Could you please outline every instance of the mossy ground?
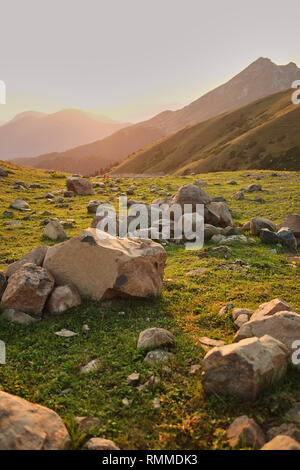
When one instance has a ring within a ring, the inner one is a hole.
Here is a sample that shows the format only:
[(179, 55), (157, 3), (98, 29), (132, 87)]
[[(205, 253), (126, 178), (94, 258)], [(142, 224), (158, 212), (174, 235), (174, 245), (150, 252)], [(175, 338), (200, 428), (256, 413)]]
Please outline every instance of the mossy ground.
[[(270, 247), (257, 240), (256, 244), (234, 245), (228, 260), (208, 250), (206, 257), (199, 258), (199, 251), (186, 251), (183, 246), (167, 246), (168, 257), (162, 294), (160, 298), (145, 300), (114, 301), (106, 307), (97, 302), (85, 301), (80, 306), (59, 317), (45, 320), (32, 326), (20, 326), (0, 321), (0, 337), (7, 345), (7, 364), (0, 366), (0, 387), (4, 390), (53, 409), (63, 418), (71, 433), (74, 448), (80, 448), (89, 435), (102, 436), (113, 440), (123, 449), (228, 449), (224, 431), (235, 417), (245, 413), (254, 418), (266, 429), (272, 425), (281, 424), (284, 413), (296, 401), (300, 401), (300, 386), (299, 373), (291, 369), (283, 380), (260, 395), (259, 399), (252, 403), (219, 396), (205, 397), (201, 384), (201, 373), (192, 376), (189, 372), (191, 364), (199, 364), (206, 353), (197, 340), (202, 335), (231, 342), (236, 331), (230, 313), (222, 317), (218, 316), (219, 309), (229, 301), (238, 307), (254, 309), (261, 303), (280, 296), (300, 310), (299, 263), (292, 261), (283, 250), (277, 248), (278, 254), (269, 253)], [(41, 244), (52, 244), (42, 236), (41, 222), (45, 209), (61, 219), (72, 218), (76, 219), (76, 228), (67, 229), (68, 236), (74, 236), (90, 225), (91, 215), (87, 215), (86, 204), (92, 197), (76, 197), (69, 208), (61, 208), (33, 196), (65, 187), (65, 178), (57, 173), (51, 175), (39, 170), (30, 170), (0, 161), (0, 165), (12, 171), (0, 184), (0, 270), (19, 258), (33, 248)], [(209, 184), (204, 189), (212, 196), (226, 197), (236, 223), (241, 223), (258, 214), (280, 223), (288, 213), (300, 213), (300, 182), (299, 173), (282, 172), (278, 178), (266, 170), (229, 173), (215, 173), (195, 176), (136, 179), (137, 189), (132, 198), (149, 202), (157, 196), (150, 193), (151, 183), (173, 194), (181, 184), (192, 182), (200, 178)], [(143, 363), (144, 352), (136, 350), (136, 345), (139, 332), (151, 326), (160, 326), (171, 330), (176, 338), (175, 355), (170, 364), (171, 373), (160, 367), (150, 367)], [(255, 195), (249, 195), (246, 201), (231, 200), (232, 193), (255, 181), (258, 175), (264, 191), (261, 195), (267, 203), (261, 204), (253, 201)], [(154, 391), (146, 387), (139, 391), (127, 385), (127, 376), (134, 371), (141, 373), (142, 383), (154, 374), (160, 376), (161, 382)], [(92, 429), (88, 435), (79, 433), (74, 421), (74, 416), (95, 416), (101, 419), (101, 429)], [(35, 212), (28, 220), (23, 220), (24, 214), (9, 208), (10, 202), (20, 196), (24, 197)], [(80, 374), (80, 367), (95, 357), (101, 357), (101, 367), (98, 371), (85, 375)], [(14, 190), (9, 187), (19, 180), (29, 183), (37, 182), (44, 185), (44, 189)], [(5, 225), (4, 210), (13, 210), (13, 220), (21, 220), (22, 226), (10, 227)], [(226, 270), (221, 265), (230, 266), (238, 258), (250, 265), (246, 271), (241, 268)], [(60, 338), (53, 333), (62, 328), (70, 329), (79, 334), (71, 338)], [(185, 272), (199, 268), (208, 268), (204, 274), (187, 276)], [(122, 179), (118, 185), (123, 193), (133, 180)], [(117, 201), (117, 194), (105, 192), (92, 198), (102, 199), (112, 195)], [(160, 397), (162, 407), (153, 410), (154, 397)], [(89, 324), (90, 333), (86, 336), (81, 333), (82, 324)], [(131, 402), (127, 408), (121, 402), (126, 396)], [(227, 183), (232, 179), (236, 180), (236, 186)]]

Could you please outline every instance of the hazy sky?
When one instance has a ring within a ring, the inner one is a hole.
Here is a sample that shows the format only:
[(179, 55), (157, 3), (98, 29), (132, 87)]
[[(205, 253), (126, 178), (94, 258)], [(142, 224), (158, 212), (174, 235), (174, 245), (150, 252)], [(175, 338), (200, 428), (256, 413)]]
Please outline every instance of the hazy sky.
[(146, 118), (164, 109), (180, 107), (227, 80), (260, 56), (268, 57), (277, 63), (284, 64), (292, 61), (300, 65), (300, 0), (252, 0), (248, 2), (237, 0), (80, 0), (0, 0), (0, 80), (5, 81), (7, 88), (7, 105), (0, 104), (0, 121), (10, 118), (17, 113), (30, 109), (51, 112), (64, 108), (79, 108), (104, 114), (119, 120), (134, 121)]

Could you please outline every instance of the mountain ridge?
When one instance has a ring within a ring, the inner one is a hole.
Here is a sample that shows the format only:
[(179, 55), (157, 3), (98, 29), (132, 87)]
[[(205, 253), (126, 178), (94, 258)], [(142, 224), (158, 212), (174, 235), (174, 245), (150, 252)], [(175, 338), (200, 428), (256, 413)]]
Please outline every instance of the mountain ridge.
[(123, 160), (130, 155), (154, 143), (163, 138), (189, 126), (202, 122), (216, 116), (239, 108), (266, 96), (269, 96), (277, 92), (290, 87), (293, 81), (300, 78), (300, 70), (294, 62), (286, 65), (277, 65), (267, 58), (259, 58), (227, 82), (212, 90), (181, 109), (174, 111), (164, 111), (150, 119), (121, 130), (106, 138), (81, 147), (74, 148), (62, 153), (48, 153), (28, 160), (22, 159), (14, 160), (19, 163), (39, 168), (46, 168), (92, 174), (97, 172), (104, 167), (115, 164)]

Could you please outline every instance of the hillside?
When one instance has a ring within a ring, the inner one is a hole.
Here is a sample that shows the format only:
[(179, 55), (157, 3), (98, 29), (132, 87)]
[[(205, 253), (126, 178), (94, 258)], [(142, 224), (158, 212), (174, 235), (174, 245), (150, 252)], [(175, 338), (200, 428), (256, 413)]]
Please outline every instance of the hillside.
[(51, 151), (62, 151), (75, 146), (93, 141), (97, 139), (101, 139), (128, 125), (128, 124), (111, 121), (104, 117), (98, 117), (93, 115), (79, 110), (69, 109), (50, 114), (31, 111), (21, 113), (0, 127), (0, 159), (10, 159), (20, 157), (30, 157)]
[(186, 127), (195, 124), (250, 103), (261, 98), (290, 87), (293, 81), (300, 78), (300, 69), (293, 63), (283, 66), (276, 65), (270, 59), (260, 58), (229, 81), (208, 93), (180, 110), (163, 112), (153, 118), (116, 133), (109, 138), (86, 145), (61, 153), (52, 153), (25, 160), (19, 158), (16, 162), (38, 168), (47, 168), (93, 174), (101, 168), (124, 159), (130, 154), (155, 142), (162, 138)]
[(178, 174), (241, 169), (281, 169), (300, 170), (300, 136), (299, 132), (300, 108), (291, 103), (291, 90), (287, 90), (259, 100), (237, 110), (221, 115), (202, 123), (184, 129), (129, 157), (113, 170), (113, 174), (128, 174), (133, 173), (144, 174)]

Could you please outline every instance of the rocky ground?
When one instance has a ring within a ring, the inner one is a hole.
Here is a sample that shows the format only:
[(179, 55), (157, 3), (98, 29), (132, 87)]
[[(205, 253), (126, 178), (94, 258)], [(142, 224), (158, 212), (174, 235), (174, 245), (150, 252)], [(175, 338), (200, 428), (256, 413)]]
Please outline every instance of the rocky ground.
[[(299, 371), (290, 365), (290, 340), (297, 332), (297, 313), (300, 309), (299, 258), (294, 238), (288, 233), (275, 233), (287, 215), (300, 213), (300, 173), (260, 171), (206, 174), (183, 177), (103, 180), (91, 177), (92, 191), (87, 179), (82, 191), (75, 180), (66, 184), (66, 174), (26, 169), (0, 161), (0, 271), (7, 272), (7, 267), (38, 246), (51, 246), (63, 240), (77, 236), (92, 223), (96, 204), (90, 200), (105, 200), (116, 204), (118, 195), (127, 193), (129, 198), (148, 203), (158, 198), (167, 198), (176, 193), (180, 186), (193, 183), (218, 201), (225, 200), (231, 212), (236, 230), (229, 230), (224, 222), (215, 234), (208, 228), (207, 242), (202, 250), (188, 252), (183, 245), (164, 243), (167, 257), (161, 296), (145, 299), (82, 300), (81, 284), (76, 286), (81, 293), (59, 291), (49, 304), (48, 314), (44, 317), (44, 302), (31, 295), (25, 298), (22, 290), (6, 289), (6, 278), (2, 277), (2, 303), (14, 304), (21, 291), (23, 305), (34, 302), (35, 311), (8, 312), (3, 304), (0, 322), (0, 337), (7, 345), (7, 364), (0, 366), (0, 389), (7, 393), (0, 398), (10, 407), (11, 394), (54, 410), (67, 426), (68, 433), (57, 415), (43, 418), (45, 411), (38, 409), (42, 419), (30, 424), (38, 429), (34, 441), (38, 449), (58, 446), (76, 448), (100, 448), (114, 446), (124, 449), (201, 449), (260, 448), (279, 433), (299, 441), (298, 405), (300, 398)], [(30, 277), (33, 286), (37, 277), (43, 281), (43, 296), (53, 295), (54, 282), (38, 269), (30, 267)], [(254, 355), (258, 359), (267, 354), (270, 366), (268, 371), (263, 370), (263, 363), (257, 359), (248, 361), (247, 375), (241, 374), (241, 357)], [(63, 313), (58, 313), (58, 300), (67, 295), (74, 307)], [(40, 423), (52, 419), (55, 436), (43, 437), (44, 430)], [(235, 379), (238, 375), (243, 384), (242, 393), (234, 393)], [(21, 401), (16, 406), (25, 417), (27, 407), (34, 406)], [(219, 206), (209, 204), (210, 225)], [(106, 274), (107, 268), (97, 263), (97, 275)], [(5, 434), (0, 446), (8, 445), (12, 436)], [(23, 283), (19, 269), (14, 285)], [(11, 416), (11, 424), (20, 419), (18, 414)], [(256, 216), (269, 220), (253, 219), (250, 225), (244, 225)], [(42, 258), (46, 255), (41, 248), (37, 255)], [(16, 264), (9, 268), (13, 277)], [(251, 370), (260, 371), (258, 375), (251, 375)], [(221, 357), (221, 375), (217, 368)], [(228, 222), (228, 212), (221, 212)], [(223, 367), (228, 372), (224, 382)], [(285, 446), (297, 445), (288, 441)]]

